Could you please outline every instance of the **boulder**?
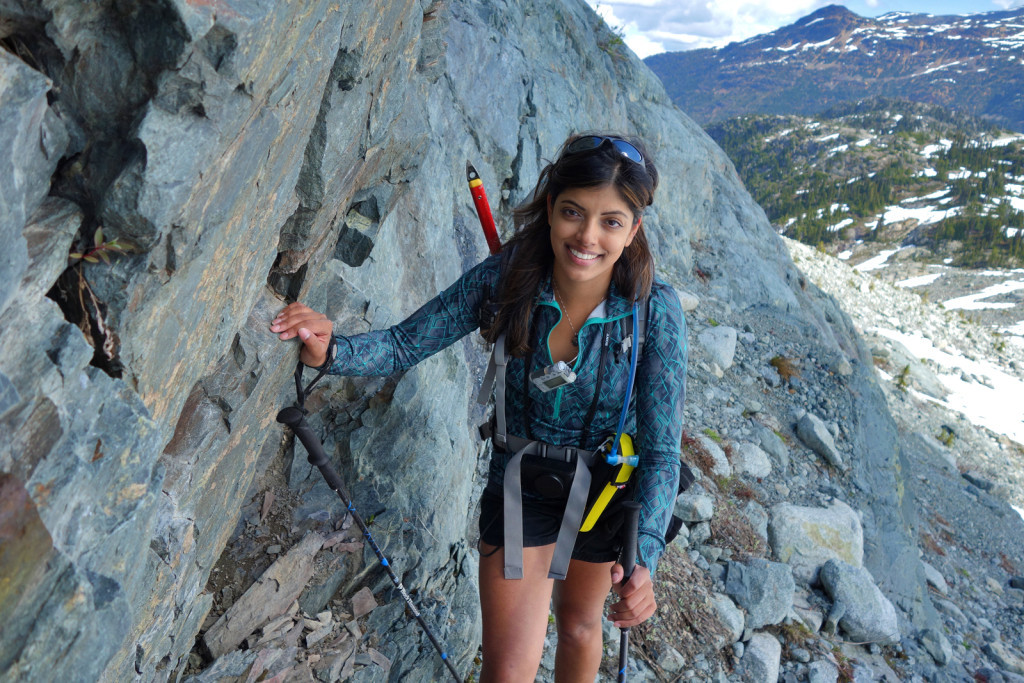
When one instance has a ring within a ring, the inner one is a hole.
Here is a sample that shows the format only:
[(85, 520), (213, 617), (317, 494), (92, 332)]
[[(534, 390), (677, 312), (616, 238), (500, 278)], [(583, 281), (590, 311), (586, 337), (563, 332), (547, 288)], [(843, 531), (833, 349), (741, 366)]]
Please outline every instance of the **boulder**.
[(739, 667), (742, 673), (743, 680), (752, 683), (774, 683), (778, 681), (781, 656), (781, 644), (774, 636), (762, 633), (755, 633), (747, 643)]
[(836, 500), (827, 508), (806, 507), (783, 503), (771, 508), (771, 519), (768, 529), (768, 538), (775, 557), (791, 566), (795, 577), (807, 583), (813, 582), (821, 566), (829, 559), (837, 558), (857, 568), (863, 564), (863, 531), (858, 513), (841, 501)]
[(729, 369), (733, 364), (737, 340), (737, 331), (731, 327), (719, 325), (706, 328), (698, 336), (698, 341), (707, 353), (710, 360), (716, 364), (723, 370)]
[(734, 445), (733, 451), (736, 470), (758, 479), (770, 476), (772, 469), (772, 464), (766, 452), (752, 442), (739, 442)]
[(789, 454), (789, 449), (780, 437), (772, 430), (762, 426), (757, 432), (758, 437), (761, 448), (769, 454), (778, 464), (780, 468), (784, 469), (788, 468), (790, 459)]
[(768, 542), (768, 530), (769, 514), (761, 504), (754, 500), (750, 500), (740, 509), (755, 531), (767, 545)]
[(699, 494), (681, 493), (676, 499), (674, 514), (684, 521), (690, 523), (711, 521), (714, 511), (714, 500), (711, 496)]
[(833, 600), (833, 607), (826, 624), (833, 627), (837, 622), (851, 640), (857, 642), (895, 643), (899, 641), (900, 636), (895, 608), (878, 588), (871, 575), (865, 568), (856, 567), (837, 559), (831, 559), (820, 569), (820, 580), (826, 591)]
[(796, 429), (797, 435), (804, 444), (823, 458), (830, 464), (841, 470), (845, 467), (842, 458), (835, 445), (833, 437), (825, 423), (818, 417), (810, 413), (806, 413), (798, 420)]
[(925, 629), (919, 635), (919, 639), (922, 645), (928, 652), (936, 663), (941, 666), (945, 666), (951, 660), (953, 655), (952, 648), (948, 640), (941, 631), (934, 629)]
[(695, 295), (682, 289), (677, 289), (677, 293), (679, 297), (681, 307), (684, 312), (690, 312), (694, 310), (700, 305), (700, 299)]
[(714, 462), (712, 469), (712, 474), (724, 477), (729, 476), (733, 473), (733, 469), (724, 451), (715, 440), (706, 435), (702, 434), (696, 437), (698, 441)]
[(714, 593), (711, 598), (712, 605), (719, 620), (728, 630), (727, 642), (716, 643), (716, 647), (720, 648), (740, 640), (745, 628), (745, 618), (743, 613), (728, 596), (720, 593)]
[(811, 663), (808, 667), (808, 683), (837, 683), (839, 672), (837, 667), (829, 661), (824, 660), (820, 660)]
[(746, 627), (752, 631), (767, 625), (780, 623), (789, 613), (792, 607), (795, 585), (791, 568), (787, 565), (758, 558), (745, 562), (729, 562), (725, 585), (726, 593), (741, 607), (747, 611)]
[(932, 565), (922, 560), (921, 563), (927, 584), (933, 587), (937, 590), (944, 596), (948, 595), (948, 586), (942, 574)]
[(264, 573), (218, 620), (204, 636), (203, 640), (213, 657), (220, 657), (235, 649), (247, 636), (272, 619), (281, 615), (296, 601), (314, 571), (314, 559), (323, 543), (323, 537), (314, 532), (306, 535), (301, 542), (275, 561)]
[(1020, 675), (1024, 675), (1024, 659), (1017, 653), (1013, 651), (1004, 643), (998, 640), (985, 644), (984, 650), (1001, 669)]

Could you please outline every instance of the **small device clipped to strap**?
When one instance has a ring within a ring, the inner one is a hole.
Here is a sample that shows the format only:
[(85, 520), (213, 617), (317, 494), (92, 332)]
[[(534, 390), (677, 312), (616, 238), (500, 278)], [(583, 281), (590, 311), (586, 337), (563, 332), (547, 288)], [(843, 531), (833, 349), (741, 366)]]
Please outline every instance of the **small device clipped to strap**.
[(529, 376), (531, 380), (538, 389), (543, 392), (547, 392), (569, 384), (576, 380), (576, 373), (572, 371), (568, 364), (563, 361), (559, 361), (549, 366), (532, 372)]

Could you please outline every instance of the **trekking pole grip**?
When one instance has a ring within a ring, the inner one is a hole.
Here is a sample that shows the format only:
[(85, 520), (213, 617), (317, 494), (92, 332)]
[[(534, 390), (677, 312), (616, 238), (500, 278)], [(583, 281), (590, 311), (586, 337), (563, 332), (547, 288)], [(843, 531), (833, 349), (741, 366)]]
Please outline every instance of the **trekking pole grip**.
[(295, 435), (307, 450), (307, 459), (309, 463), (319, 468), (329, 486), (336, 491), (343, 490), (340, 478), (330, 465), (319, 439), (307, 422), (301, 409), (294, 407), (288, 407), (278, 412), (277, 421), (290, 427)]
[(631, 576), (635, 567), (638, 541), (638, 527), (640, 504), (633, 501), (623, 503), (624, 525), (624, 535), (622, 551), (622, 565), (624, 572), (622, 583), (626, 583)]

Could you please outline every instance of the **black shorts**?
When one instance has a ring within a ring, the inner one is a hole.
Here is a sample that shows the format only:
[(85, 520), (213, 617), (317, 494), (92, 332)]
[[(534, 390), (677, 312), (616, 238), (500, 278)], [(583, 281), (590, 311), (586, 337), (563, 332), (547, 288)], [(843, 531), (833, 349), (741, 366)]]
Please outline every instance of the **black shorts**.
[[(620, 555), (622, 516), (620, 503), (613, 503), (602, 515), (591, 531), (578, 533), (572, 554), (572, 559), (586, 562), (601, 563), (617, 561)], [(523, 498), (523, 547), (535, 547), (554, 544), (557, 539), (566, 500), (548, 500), (526, 494)], [(503, 519), (503, 494), (501, 485), (490, 481), (484, 490), (481, 499), (479, 525), (481, 542), (494, 546), (504, 546)]]

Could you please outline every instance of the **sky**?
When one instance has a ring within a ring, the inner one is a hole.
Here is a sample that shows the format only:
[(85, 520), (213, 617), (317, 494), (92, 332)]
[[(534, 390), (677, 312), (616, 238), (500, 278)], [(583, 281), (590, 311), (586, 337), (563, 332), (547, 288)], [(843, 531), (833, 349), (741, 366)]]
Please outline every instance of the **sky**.
[(855, 0), (847, 2), (823, 0), (587, 0), (611, 27), (624, 32), (625, 43), (641, 58), (662, 52), (712, 47), (720, 47), (786, 26), (822, 7), (832, 4), (842, 4), (860, 16), (877, 16), (896, 11), (904, 11), (942, 15), (997, 11), (1024, 6), (1024, 0)]

